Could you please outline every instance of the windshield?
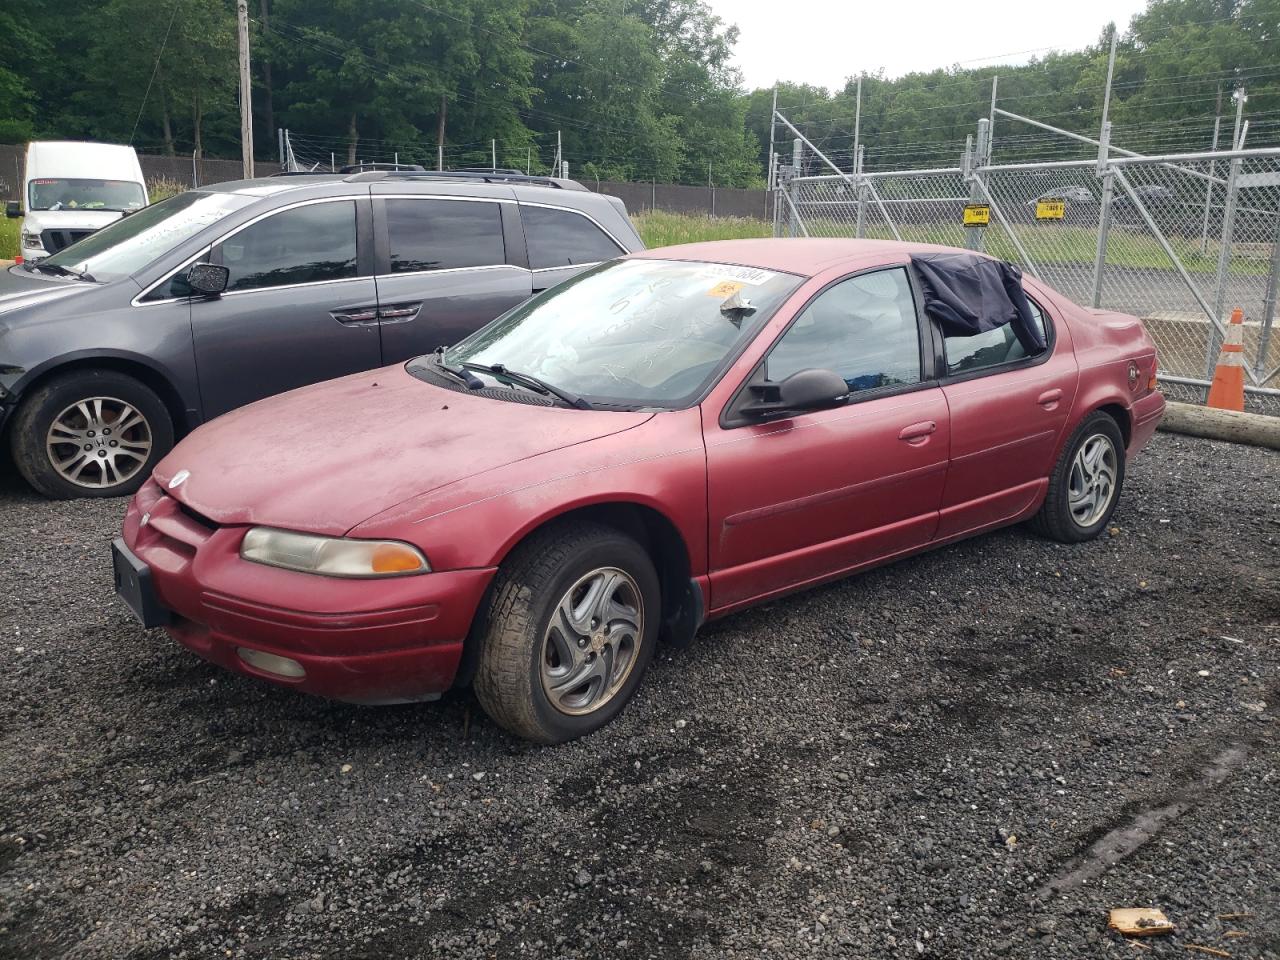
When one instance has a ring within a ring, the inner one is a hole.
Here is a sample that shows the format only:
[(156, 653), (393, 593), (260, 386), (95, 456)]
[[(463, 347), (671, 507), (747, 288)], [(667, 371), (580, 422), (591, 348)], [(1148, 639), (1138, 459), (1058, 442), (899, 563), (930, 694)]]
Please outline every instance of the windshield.
[(205, 228), (252, 202), (254, 198), (225, 193), (205, 193), (193, 191), (174, 196), (115, 222), (36, 264), (40, 267), (62, 267), (77, 273), (86, 273), (99, 281), (113, 280), (130, 275)]
[(693, 402), (739, 346), (746, 342), (802, 281), (791, 274), (714, 263), (637, 259), (608, 262), (561, 284), (494, 321), (444, 353), (444, 362), (449, 366), (502, 364), (506, 369), (531, 374), (559, 388), (582, 396), (594, 404), (678, 408)]
[(139, 209), (146, 205), (147, 199), (142, 185), (136, 182), (119, 180), (78, 179), (56, 178), (38, 178), (29, 183), (29, 210), (78, 210), (127, 211)]

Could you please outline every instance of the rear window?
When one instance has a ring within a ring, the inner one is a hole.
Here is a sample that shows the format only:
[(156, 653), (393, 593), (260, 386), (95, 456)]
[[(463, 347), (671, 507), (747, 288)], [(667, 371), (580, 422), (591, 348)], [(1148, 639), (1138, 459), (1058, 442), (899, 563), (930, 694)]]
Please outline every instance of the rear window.
[(584, 215), (570, 211), (526, 205), (520, 205), (531, 268), (536, 270), (595, 263), (615, 258), (624, 251), (592, 221)]
[(432, 271), (505, 264), (506, 257), (499, 203), (482, 201), (395, 198), (384, 200), (390, 253), (390, 269), (392, 273)]

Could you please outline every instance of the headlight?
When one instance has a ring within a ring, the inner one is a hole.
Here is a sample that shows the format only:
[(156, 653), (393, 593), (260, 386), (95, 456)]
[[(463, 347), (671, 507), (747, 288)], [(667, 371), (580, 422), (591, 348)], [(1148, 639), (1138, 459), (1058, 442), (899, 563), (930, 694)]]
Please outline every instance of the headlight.
[(43, 249), (40, 234), (23, 231), (21, 237), (22, 246), (28, 248)]
[(412, 545), (396, 541), (367, 540), (323, 537), (264, 527), (254, 527), (247, 532), (242, 542), (240, 555), (245, 560), (297, 571), (335, 577), (354, 578), (383, 578), (428, 573), (431, 569), (423, 553)]

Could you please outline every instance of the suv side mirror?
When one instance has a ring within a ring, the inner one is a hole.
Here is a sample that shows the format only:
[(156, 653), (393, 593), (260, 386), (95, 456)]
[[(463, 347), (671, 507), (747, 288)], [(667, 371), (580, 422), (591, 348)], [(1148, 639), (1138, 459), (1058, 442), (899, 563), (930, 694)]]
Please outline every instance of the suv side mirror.
[(754, 418), (765, 418), (837, 406), (849, 395), (849, 387), (845, 380), (832, 370), (819, 368), (812, 368), (795, 372), (779, 383), (764, 383), (750, 386), (759, 399), (743, 407), (742, 414)]
[(16, 200), (9, 200), (6, 204), (5, 214), (7, 218), (18, 218), (22, 217), (22, 210), (20, 201)]
[(187, 283), (193, 293), (210, 297), (216, 297), (222, 294), (228, 286), (230, 270), (225, 266), (206, 263), (196, 263), (191, 267), (187, 277)]

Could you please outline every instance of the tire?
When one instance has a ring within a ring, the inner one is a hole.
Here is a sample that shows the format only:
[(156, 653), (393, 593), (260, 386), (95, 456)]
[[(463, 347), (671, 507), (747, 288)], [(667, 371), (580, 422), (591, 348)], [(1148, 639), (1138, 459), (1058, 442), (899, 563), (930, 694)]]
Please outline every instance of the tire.
[(52, 499), (123, 496), (137, 491), (157, 463), (173, 446), (173, 425), (167, 408), (152, 390), (132, 377), (112, 371), (88, 369), (57, 376), (40, 385), (24, 399), (12, 422), (10, 442), (15, 465), (32, 488)]
[[(522, 738), (544, 744), (560, 743), (588, 734), (613, 720), (637, 689), (655, 648), (661, 612), (659, 580), (649, 555), (635, 540), (608, 526), (591, 522), (551, 526), (520, 545), (501, 567), (473, 636), (479, 645), (474, 688), (481, 705), (496, 723)], [(614, 602), (607, 612), (588, 601), (597, 595)], [(560, 609), (566, 600), (571, 617), (563, 617)], [(585, 627), (581, 631), (571, 628), (570, 619)]]
[[(1085, 419), (1064, 449), (1051, 475), (1045, 502), (1031, 524), (1043, 536), (1065, 543), (1078, 543), (1095, 538), (1106, 528), (1117, 505), (1123, 485), (1126, 465), (1123, 436), (1115, 420), (1106, 413), (1097, 410)], [(1082, 451), (1098, 451), (1097, 460), (1093, 453), (1085, 455), (1095, 463), (1092, 479), (1082, 460)], [(1098, 492), (1091, 505), (1087, 501), (1090, 488)], [(1100, 490), (1105, 480), (1106, 491)]]

